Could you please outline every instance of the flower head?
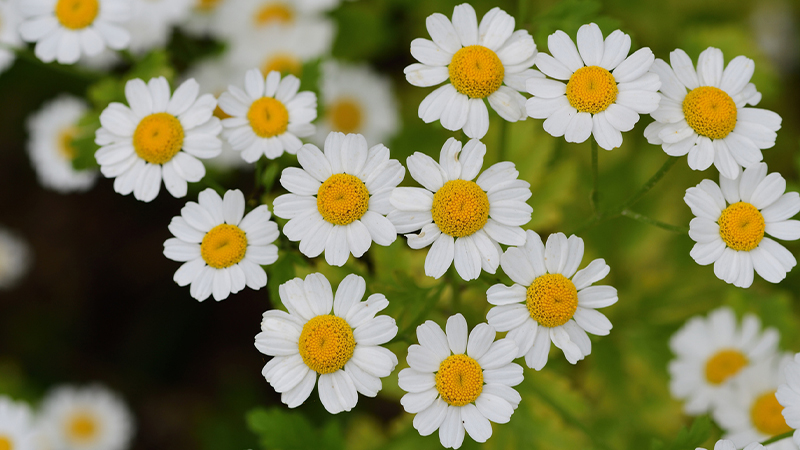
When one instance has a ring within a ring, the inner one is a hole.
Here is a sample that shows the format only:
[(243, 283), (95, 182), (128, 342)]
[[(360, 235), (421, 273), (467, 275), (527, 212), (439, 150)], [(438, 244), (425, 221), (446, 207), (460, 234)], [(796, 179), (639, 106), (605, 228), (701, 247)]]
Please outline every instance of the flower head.
[[(793, 361), (787, 363), (784, 369), (784, 376), (786, 381), (778, 387), (776, 394), (776, 398), (780, 405), (784, 407), (782, 414), (788, 426), (796, 430), (800, 429), (800, 353), (794, 355)], [(795, 445), (800, 446), (800, 432), (795, 431), (793, 437)]]
[(10, 398), (5, 396), (0, 396), (0, 449), (17, 450), (34, 450), (34, 436), (35, 432), (33, 416), (32, 412), (29, 406), (23, 403), (14, 401)]

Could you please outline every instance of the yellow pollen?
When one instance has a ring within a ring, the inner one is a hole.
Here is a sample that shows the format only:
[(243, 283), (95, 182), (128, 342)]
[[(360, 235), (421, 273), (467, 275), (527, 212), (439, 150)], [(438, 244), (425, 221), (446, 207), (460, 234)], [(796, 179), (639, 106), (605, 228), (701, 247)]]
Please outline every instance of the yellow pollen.
[(721, 238), (731, 249), (739, 251), (750, 251), (756, 248), (764, 236), (765, 228), (765, 222), (763, 216), (752, 204), (744, 202), (738, 202), (728, 206), (721, 214), (718, 220)]
[(311, 369), (320, 374), (332, 373), (343, 368), (352, 356), (356, 345), (352, 329), (344, 319), (333, 315), (321, 315), (313, 318), (304, 324), (298, 343), (299, 352), (305, 364)]
[(532, 284), (528, 287), (526, 299), (527, 308), (532, 318), (542, 326), (553, 328), (567, 323), (573, 316), (577, 308), (578, 302), (577, 290), (573, 282), (561, 274), (545, 274), (536, 278)]
[(457, 91), (472, 98), (485, 98), (498, 90), (504, 79), (504, 66), (495, 52), (481, 45), (473, 45), (462, 48), (455, 53), (448, 68), (450, 81)]
[(74, 160), (77, 155), (77, 152), (75, 148), (72, 144), (77, 132), (76, 128), (70, 127), (62, 130), (61, 131), (58, 136), (58, 151), (61, 156), (70, 161)]
[(229, 267), (241, 261), (245, 256), (248, 242), (245, 232), (237, 226), (226, 224), (220, 224), (213, 228), (205, 234), (201, 243), (201, 255), (205, 262), (211, 267), (218, 269)]
[(332, 131), (336, 131), (344, 133), (355, 133), (359, 131), (361, 127), (363, 118), (362, 109), (360, 103), (352, 99), (346, 98), (342, 98), (331, 104), (328, 108), (328, 113), (329, 119), (332, 125)]
[(247, 117), (254, 132), (258, 136), (264, 138), (274, 137), (284, 133), (288, 129), (289, 117), (288, 111), (282, 102), (271, 97), (263, 97), (253, 102), (248, 112)]
[(706, 361), (705, 373), (707, 381), (712, 384), (717, 385), (721, 384), (734, 375), (741, 371), (748, 363), (747, 357), (738, 350), (730, 349), (726, 349), (720, 351)]
[(364, 183), (357, 176), (341, 173), (332, 175), (320, 187), (317, 194), (317, 204), (318, 210), (324, 219), (330, 223), (338, 225), (347, 225), (359, 219), (366, 213), (369, 203), (369, 192)]
[(434, 195), (431, 212), (433, 219), (437, 226), (443, 233), (455, 237), (462, 237), (471, 235), (484, 227), (488, 219), (490, 205), (486, 194), (475, 182), (458, 179), (446, 182)]
[(750, 412), (752, 422), (756, 429), (763, 434), (769, 436), (776, 436), (793, 430), (788, 426), (782, 413), (784, 408), (777, 400), (775, 395), (776, 391), (770, 391), (758, 397), (751, 408)]
[(580, 112), (587, 112), (593, 114), (597, 114), (607, 109), (616, 99), (618, 93), (618, 89), (615, 78), (608, 70), (598, 66), (587, 66), (579, 69), (574, 72), (567, 83), (566, 94), (569, 103)]
[(83, 412), (74, 415), (69, 421), (67, 425), (67, 434), (73, 441), (88, 441), (93, 439), (96, 435), (98, 431), (97, 421), (93, 415)]
[(288, 24), (292, 22), (294, 15), (293, 11), (284, 4), (282, 3), (272, 3), (270, 2), (265, 4), (256, 11), (254, 19), (256, 26), (265, 26), (274, 23)]
[(14, 450), (14, 447), (10, 438), (5, 435), (0, 435), (0, 450)]
[(480, 396), (483, 388), (484, 380), (482, 368), (476, 360), (464, 354), (456, 354), (450, 356), (440, 363), (439, 369), (435, 376), (436, 388), (444, 401), (453, 406), (463, 406), (473, 402)]
[(219, 4), (221, 0), (197, 0), (196, 4), (196, 8), (208, 12), (213, 11)]
[(701, 86), (690, 91), (683, 101), (682, 108), (687, 124), (698, 134), (713, 139), (723, 139), (735, 128), (737, 120), (737, 108), (735, 103), (729, 95), (719, 88), (708, 86)]
[(184, 137), (184, 130), (179, 120), (173, 115), (166, 113), (156, 113), (145, 117), (140, 121), (133, 135), (133, 145), (137, 155), (146, 161), (155, 164), (163, 164), (171, 160), (182, 148)]
[(262, 73), (267, 74), (273, 71), (277, 71), (283, 75), (291, 74), (300, 77), (302, 73), (302, 63), (298, 58), (291, 54), (287, 53), (277, 53), (265, 61), (265, 62), (262, 66)]
[(99, 0), (58, 0), (55, 9), (55, 14), (59, 22), (66, 28), (75, 30), (85, 28), (93, 23), (99, 12)]

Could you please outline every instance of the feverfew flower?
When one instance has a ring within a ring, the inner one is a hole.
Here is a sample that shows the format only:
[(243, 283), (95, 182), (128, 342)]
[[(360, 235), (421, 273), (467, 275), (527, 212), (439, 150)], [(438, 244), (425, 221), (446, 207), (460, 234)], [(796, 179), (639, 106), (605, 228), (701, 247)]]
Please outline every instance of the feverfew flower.
[(202, 37), (217, 35), (216, 28), (216, 23), (218, 19), (218, 12), (220, 7), (224, 0), (194, 0), (192, 10), (189, 16), (181, 25), (184, 30), (194, 35)]
[(653, 112), (658, 106), (660, 97), (657, 92), (661, 84), (657, 75), (648, 72), (654, 60), (653, 52), (645, 46), (628, 56), (631, 44), (630, 36), (617, 29), (604, 39), (600, 29), (595, 23), (581, 26), (577, 35), (577, 47), (566, 33), (559, 30), (548, 37), (548, 47), (552, 56), (540, 52), (535, 61), (537, 68), (550, 78), (530, 78), (527, 83), (527, 91), (534, 96), (525, 103), (529, 117), (545, 120), (543, 127), (551, 135), (557, 137), (564, 136), (567, 142), (581, 143), (593, 136), (600, 147), (609, 151), (622, 145), (622, 132), (630, 131), (639, 120), (639, 115)]
[(800, 236), (800, 221), (788, 220), (800, 211), (800, 195), (795, 192), (785, 193), (786, 181), (778, 172), (767, 175), (767, 164), (758, 163), (746, 169), (738, 179), (734, 180), (721, 176), (719, 185), (710, 180), (703, 180), (698, 186), (687, 189), (684, 199), (696, 217), (690, 223), (690, 237), (696, 242), (690, 254), (699, 265), (714, 264), (714, 273), (718, 278), (736, 286), (746, 288), (752, 285), (754, 269), (762, 278), (772, 283), (779, 283), (797, 263), (795, 258), (786, 248), (764, 235), (766, 233), (781, 240), (797, 240)]
[(348, 275), (339, 285), (334, 296), (330, 283), (324, 275), (315, 272), (304, 279), (296, 278), (281, 285), (279, 291), (281, 301), (288, 311), (272, 310), (263, 313), (262, 330), (255, 338), (255, 346), (260, 352), (274, 357), (265, 365), (262, 374), (274, 389), (281, 394), (281, 400), (291, 408), (299, 406), (310, 396), (319, 375), (318, 391), (320, 400), (327, 411), (333, 414), (350, 410), (357, 405), (358, 393), (374, 398), (382, 387), (381, 379), (389, 375), (397, 365), (397, 358), (392, 352), (381, 346), (396, 336), (398, 329), (394, 319), (386, 315), (375, 315), (390, 304), (383, 294), (373, 294), (362, 301), (367, 286), (363, 278), (354, 274)]
[(308, 31), (324, 22), (330, 22), (321, 14), (338, 5), (339, 0), (227, 0), (216, 8), (218, 33), (223, 36), (238, 41), (246, 40), (259, 32), (268, 31), (274, 31), (283, 32), (291, 28), (299, 28)]
[[(737, 448), (732, 441), (723, 439), (721, 439), (715, 443), (714, 450), (736, 450)], [(766, 448), (758, 442), (752, 442), (745, 446), (742, 450), (763, 450)], [(698, 450), (704, 450), (706, 449), (700, 448), (695, 449)]]
[(779, 386), (775, 397), (784, 408), (782, 413), (787, 425), (796, 430), (793, 436), (795, 444), (800, 448), (800, 431), (796, 431), (800, 428), (800, 352), (794, 356), (794, 360), (788, 363), (784, 369), (785, 382)]
[(669, 156), (682, 156), (688, 154), (688, 165), (695, 170), (705, 170), (713, 163), (723, 176), (734, 179), (739, 176), (742, 167), (748, 168), (763, 160), (761, 149), (771, 148), (775, 144), (776, 132), (781, 126), (781, 117), (772, 111), (746, 107), (747, 103), (755, 104), (761, 98), (750, 81), (756, 67), (752, 60), (743, 56), (737, 56), (725, 67), (721, 50), (711, 47), (700, 53), (696, 72), (691, 60), (683, 50), (677, 49), (670, 54), (671, 66), (661, 59), (656, 60), (651, 69), (662, 81), (660, 106), (650, 114), (656, 120), (644, 130), (649, 143), (661, 146)]
[(33, 415), (27, 404), (16, 402), (5, 396), (0, 396), (0, 449), (17, 450), (35, 450), (35, 432), (33, 420)]
[(143, 54), (157, 47), (163, 47), (167, 44), (172, 32), (173, 27), (184, 21), (189, 15), (193, 7), (194, 0), (130, 0), (132, 11), (131, 18), (126, 27), (132, 35), (129, 47), (130, 51), (135, 54)]
[(0, 227), (0, 290), (10, 289), (15, 286), (20, 279), (28, 272), (31, 264), (32, 257), (30, 248), (26, 241), (19, 237), (14, 233)]
[(17, 6), (14, 1), (8, 0), (0, 0), (0, 44), (4, 44), (0, 49), (0, 73), (4, 71), (14, 63), (15, 59), (15, 54), (13, 50), (4, 47), (4, 46), (17, 47), (21, 45), (22, 41), (17, 30), (20, 22), (21, 18), (17, 10)]
[(427, 18), (426, 26), (433, 41), (421, 38), (414, 39), (411, 44), (411, 53), (421, 64), (415, 63), (405, 68), (406, 79), (414, 86), (427, 87), (450, 81), (425, 97), (419, 108), (419, 116), (426, 124), (440, 119), (443, 127), (454, 132), (463, 128), (467, 137), (481, 139), (487, 134), (489, 123), (488, 109), (483, 101), (487, 99), (491, 107), (505, 120), (513, 122), (526, 119), (525, 98), (517, 91), (524, 91), (527, 78), (541, 75), (530, 68), (537, 53), (533, 39), (526, 30), (514, 31), (515, 19), (499, 8), (494, 8), (484, 15), (479, 26), (475, 11), (471, 5), (465, 3), (455, 7), (451, 21), (444, 15), (436, 13)]

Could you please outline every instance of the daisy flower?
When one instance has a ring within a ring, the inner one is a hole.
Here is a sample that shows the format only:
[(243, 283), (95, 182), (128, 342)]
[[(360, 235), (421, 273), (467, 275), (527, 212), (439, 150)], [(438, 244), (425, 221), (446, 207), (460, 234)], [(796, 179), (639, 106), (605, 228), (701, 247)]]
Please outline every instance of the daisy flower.
[(291, 74), (281, 78), (281, 74), (276, 71), (270, 72), (266, 77), (257, 69), (252, 69), (246, 72), (244, 83), (245, 91), (232, 85), (220, 96), (219, 103), (220, 109), (231, 117), (222, 121), (226, 139), (234, 150), (241, 152), (242, 159), (249, 163), (255, 163), (263, 154), (269, 159), (276, 159), (285, 152), (295, 155), (303, 144), (299, 138), (315, 134), (315, 127), (311, 123), (317, 116), (317, 102), (316, 95), (309, 91), (298, 92), (300, 80)]
[(617, 29), (604, 39), (600, 29), (595, 23), (582, 25), (577, 34), (577, 46), (565, 32), (559, 30), (548, 37), (548, 47), (553, 56), (542, 53), (536, 56), (536, 67), (550, 78), (530, 78), (527, 83), (527, 91), (533, 95), (526, 103), (528, 116), (538, 119), (546, 119), (543, 125), (545, 131), (555, 137), (564, 136), (567, 142), (582, 143), (592, 135), (600, 147), (609, 151), (622, 145), (622, 132), (630, 131), (639, 120), (639, 115), (653, 112), (658, 106), (660, 97), (657, 92), (661, 84), (657, 75), (648, 72), (654, 60), (654, 55), (648, 47), (642, 48), (628, 56), (631, 44), (631, 37)]
[[(800, 429), (800, 352), (794, 356), (794, 360), (786, 364), (784, 370), (785, 382), (779, 386), (776, 394), (776, 398), (780, 405), (784, 407), (782, 413), (787, 425), (796, 430)], [(800, 431), (795, 431), (793, 437), (795, 444), (800, 448)]]
[(746, 288), (753, 284), (753, 270), (770, 283), (779, 283), (796, 264), (796, 259), (786, 248), (764, 235), (766, 233), (781, 240), (797, 240), (800, 236), (800, 221), (788, 220), (800, 211), (800, 195), (795, 192), (785, 193), (786, 181), (778, 172), (767, 175), (767, 164), (758, 163), (746, 169), (738, 179), (734, 180), (721, 176), (719, 185), (710, 180), (704, 180), (695, 187), (687, 189), (684, 200), (696, 217), (690, 223), (690, 237), (696, 242), (690, 254), (699, 265), (714, 264), (714, 273), (718, 278), (736, 286)]
[(426, 124), (440, 119), (442, 127), (452, 131), (463, 130), (468, 137), (480, 139), (487, 133), (489, 124), (488, 110), (483, 99), (487, 99), (491, 107), (505, 120), (513, 122), (526, 119), (525, 98), (517, 91), (524, 91), (526, 79), (537, 75), (531, 67), (537, 52), (533, 39), (526, 30), (514, 31), (515, 19), (497, 6), (486, 13), (478, 24), (475, 11), (471, 5), (465, 3), (455, 7), (451, 21), (444, 15), (436, 12), (427, 18), (426, 25), (432, 40), (421, 38), (414, 39), (411, 44), (411, 54), (418, 62), (405, 68), (406, 79), (414, 86), (427, 87), (450, 81), (428, 95), (419, 106), (419, 116)]
[(0, 0), (0, 44), (4, 44), (0, 48), (0, 73), (6, 70), (14, 63), (16, 55), (13, 50), (6, 48), (6, 46), (12, 47), (19, 47), (22, 42), (17, 29), (18, 26), (21, 21), (15, 2), (8, 0)]
[(329, 21), (321, 14), (338, 5), (339, 0), (226, 0), (223, 4), (217, 7), (218, 21), (218, 34), (236, 40), (245, 39), (254, 33), (272, 29), (285, 30), (294, 27), (307, 28)]
[(53, 433), (51, 440), (61, 444), (60, 448), (68, 450), (122, 450), (128, 448), (134, 429), (133, 419), (128, 408), (119, 396), (102, 386), (96, 385), (82, 388), (67, 386), (57, 388), (48, 394), (42, 403), (40, 420), (50, 425), (47, 429)]
[(218, 302), (242, 290), (246, 285), (255, 291), (263, 288), (267, 282), (267, 275), (260, 266), (274, 263), (278, 257), (278, 249), (273, 243), (279, 236), (277, 224), (270, 220), (271, 214), (266, 205), (260, 205), (246, 215), (244, 194), (238, 190), (227, 191), (222, 199), (216, 191), (209, 188), (199, 194), (198, 202), (188, 202), (181, 211), (181, 215), (173, 217), (168, 228), (175, 237), (164, 242), (164, 254), (167, 258), (184, 263), (175, 273), (174, 280), (179, 286), (190, 285), (190, 295), (200, 302), (212, 295)]
[(735, 179), (741, 172), (741, 167), (748, 168), (763, 160), (761, 149), (773, 148), (776, 138), (776, 131), (780, 129), (781, 117), (776, 113), (763, 109), (746, 107), (748, 102), (753, 101), (751, 92), (756, 89), (750, 82), (755, 66), (752, 60), (743, 56), (737, 56), (724, 67), (723, 52), (716, 48), (710, 47), (700, 54), (696, 71), (690, 58), (683, 50), (677, 49), (670, 54), (671, 66), (661, 59), (657, 59), (650, 70), (661, 78), (661, 100), (658, 109), (650, 113), (656, 122), (651, 123), (644, 131), (649, 143), (661, 146), (669, 156), (682, 156), (688, 154), (688, 164), (694, 170), (706, 170), (712, 163), (724, 177)]
[(179, 199), (187, 194), (187, 182), (198, 182), (205, 174), (205, 167), (197, 158), (213, 158), (221, 153), (221, 142), (218, 136), (222, 129), (219, 119), (212, 116), (217, 103), (213, 95), (205, 94), (198, 98), (199, 84), (191, 79), (181, 84), (171, 97), (169, 84), (164, 77), (152, 78), (147, 84), (139, 78), (127, 82), (125, 92), (130, 107), (117, 103), (111, 103), (100, 115), (101, 128), (97, 130), (95, 143), (102, 147), (94, 154), (102, 174), (108, 178), (115, 178), (114, 190), (123, 195), (134, 194), (135, 199), (147, 202), (151, 201), (159, 194), (162, 178), (169, 193)]
[[(723, 439), (721, 439), (715, 443), (714, 450), (736, 450), (737, 448), (732, 441)], [(742, 450), (763, 450), (766, 448), (758, 442), (752, 442), (745, 446)], [(695, 449), (698, 450), (704, 450), (706, 449), (700, 448)]]
[(446, 321), (446, 334), (439, 325), (432, 321), (428, 321), (416, 328), (419, 345), (410, 345), (407, 360), (410, 367), (399, 372), (399, 387), (408, 393), (401, 398), (401, 403), (407, 413), (416, 414), (412, 424), (422, 436), (428, 436), (438, 429), (440, 442), (446, 448), (460, 448), (467, 432), (475, 442), (485, 443), (492, 435), (491, 422), (507, 424), (522, 398), (513, 387), (523, 382), (523, 368), (514, 362), (518, 348), (512, 339), (500, 339), (495, 341), (496, 331), (485, 323), (477, 324), (469, 334), (466, 319), (460, 314), (455, 314)]
[(88, 105), (81, 99), (69, 96), (62, 96), (45, 104), (40, 111), (32, 115), (27, 122), (29, 138), (28, 145), (28, 152), (39, 181), (44, 187), (64, 193), (86, 191), (94, 185), (97, 173), (93, 170), (76, 171), (71, 164), (76, 155), (76, 151), (72, 144), (73, 139), (77, 132), (77, 123), (89, 109)]
[(31, 251), (28, 243), (14, 233), (0, 227), (0, 291), (10, 289), (15, 286), (28, 271), (31, 265), (32, 259)]
[(390, 200), (394, 210), (387, 216), (401, 234), (422, 230), (416, 234), (406, 234), (408, 245), (414, 249), (420, 249), (432, 244), (425, 261), (425, 274), (439, 279), (453, 263), (459, 275), (466, 281), (478, 278), (482, 270), (494, 274), (499, 264), (502, 251), (499, 245), (522, 245), (525, 241), (525, 232), (520, 227), (530, 221), (532, 208), (524, 202), (531, 196), (530, 183), (517, 179), (519, 173), (512, 162), (500, 162), (490, 167), (474, 180), (482, 168), (486, 146), (477, 139), (472, 139), (462, 148), (462, 143), (451, 137), (443, 146), (438, 163), (425, 154), (417, 152), (408, 158), (407, 163), (410, 174), (423, 188), (400, 187), (392, 192)]
[(382, 246), (389, 246), (397, 237), (395, 226), (384, 216), (392, 209), (388, 199), (392, 191), (404, 178), (405, 170), (398, 161), (389, 158), (389, 149), (380, 143), (368, 149), (365, 136), (355, 134), (329, 133), (324, 146), (324, 153), (312, 144), (305, 144), (298, 153), (298, 161), (302, 168), (290, 167), (283, 170), (280, 180), (281, 185), (290, 192), (275, 199), (274, 208), (276, 216), (289, 220), (282, 231), (290, 241), (300, 241), (299, 250), (310, 258), (318, 257), (324, 250), (326, 263), (336, 266), (343, 266), (351, 254), (358, 259), (368, 250), (372, 242)]
[(725, 392), (724, 388), (741, 371), (771, 357), (776, 353), (779, 337), (778, 332), (774, 328), (761, 329), (761, 321), (752, 314), (745, 315), (740, 326), (731, 308), (724, 307), (712, 311), (707, 318), (696, 316), (690, 319), (671, 337), (669, 345), (676, 358), (669, 362), (670, 388), (672, 396), (685, 401), (684, 409), (687, 414), (698, 415), (708, 413)]
[(6, 396), (0, 396), (0, 449), (17, 450), (31, 450), (35, 449), (35, 430), (33, 422), (33, 415), (27, 404), (16, 402)]
[(218, 35), (216, 23), (219, 13), (219, 9), (224, 0), (193, 0), (193, 7), (189, 16), (181, 25), (182, 29), (193, 35), (203, 37), (214, 36)]
[(365, 293), (366, 283), (362, 277), (350, 274), (340, 283), (334, 296), (330, 283), (324, 275), (315, 272), (302, 279), (296, 278), (281, 285), (279, 291), (281, 301), (288, 311), (270, 310), (264, 313), (260, 332), (255, 338), (255, 346), (260, 352), (273, 357), (265, 366), (262, 373), (273, 388), (280, 393), (282, 402), (292, 408), (299, 406), (310, 396), (319, 375), (318, 391), (320, 400), (327, 411), (333, 414), (350, 410), (357, 405), (358, 393), (374, 398), (382, 387), (381, 379), (389, 375), (397, 365), (397, 358), (392, 352), (381, 346), (395, 337), (398, 331), (395, 321), (392, 317), (376, 314), (388, 306), (388, 301), (383, 294), (371, 294), (366, 301), (361, 301)]
[(155, 48), (166, 46), (171, 36), (173, 27), (184, 21), (190, 15), (195, 0), (130, 0), (132, 11), (131, 20), (125, 25), (131, 35), (129, 48), (132, 53), (141, 55)]
[(76, 63), (82, 54), (90, 56), (97, 55), (107, 47), (114, 50), (122, 50), (130, 44), (130, 33), (120, 25), (130, 19), (130, 8), (127, 0), (27, 0), (17, 2), (19, 10), (25, 20), (19, 26), (19, 34), (26, 42), (36, 42), (35, 53), (38, 58), (45, 62), (57, 61), (62, 64)]
[(573, 235), (568, 238), (562, 233), (550, 234), (545, 245), (537, 233), (528, 229), (524, 246), (508, 248), (500, 259), (502, 268), (515, 284), (509, 287), (499, 284), (492, 286), (487, 292), (487, 301), (494, 305), (487, 314), (487, 322), (498, 331), (509, 331), (507, 337), (514, 340), (519, 348), (516, 357), (524, 356), (527, 366), (540, 371), (547, 363), (551, 342), (562, 350), (569, 363), (575, 364), (591, 353), (591, 344), (587, 332), (602, 336), (609, 335), (612, 325), (606, 316), (596, 310), (616, 303), (618, 299), (616, 289), (610, 286), (591, 286), (607, 276), (610, 269), (603, 259), (595, 259), (584, 269), (577, 271), (584, 254), (584, 244), (582, 239)]

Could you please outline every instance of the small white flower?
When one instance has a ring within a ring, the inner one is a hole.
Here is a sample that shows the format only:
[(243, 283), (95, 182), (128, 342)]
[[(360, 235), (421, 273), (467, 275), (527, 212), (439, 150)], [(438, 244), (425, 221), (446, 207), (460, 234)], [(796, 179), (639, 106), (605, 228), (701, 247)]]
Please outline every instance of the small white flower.
[(176, 236), (164, 242), (164, 254), (167, 258), (184, 263), (175, 273), (174, 280), (180, 287), (191, 284), (190, 295), (201, 302), (211, 295), (218, 301), (225, 299), (232, 293), (237, 293), (247, 286), (254, 290), (262, 289), (267, 283), (267, 275), (260, 266), (274, 263), (278, 257), (278, 247), (272, 244), (279, 236), (277, 224), (270, 220), (271, 214), (266, 205), (260, 205), (245, 216), (245, 197), (240, 190), (227, 191), (223, 199), (211, 188), (200, 192), (198, 202), (187, 202), (179, 216), (173, 217), (168, 229)]
[(800, 236), (800, 221), (788, 220), (800, 211), (800, 195), (795, 192), (785, 193), (786, 181), (778, 172), (767, 175), (767, 164), (758, 163), (746, 169), (740, 177), (734, 180), (721, 176), (719, 185), (710, 180), (703, 180), (698, 186), (687, 189), (684, 200), (696, 217), (690, 223), (690, 237), (696, 242), (690, 254), (699, 265), (714, 264), (714, 273), (718, 278), (736, 286), (746, 288), (751, 286), (754, 277), (753, 270), (770, 283), (779, 283), (797, 263), (795, 258), (786, 248), (764, 235), (766, 233), (781, 240), (797, 240)]
[(507, 424), (522, 398), (513, 387), (523, 382), (523, 368), (514, 362), (518, 348), (512, 339), (500, 339), (495, 341), (496, 331), (485, 323), (477, 324), (469, 334), (467, 322), (461, 314), (455, 314), (447, 320), (446, 333), (434, 321), (428, 321), (416, 328), (419, 345), (411, 345), (408, 350), (407, 361), (410, 367), (399, 372), (399, 387), (408, 393), (401, 398), (401, 403), (407, 412), (414, 414), (413, 426), (423, 436), (428, 436), (438, 429), (440, 442), (446, 448), (460, 448), (466, 432), (478, 443), (486, 442), (492, 435), (491, 422)]
[(28, 271), (31, 265), (32, 259), (31, 251), (28, 243), (14, 233), (0, 227), (0, 290), (10, 289), (15, 286)]
[(35, 445), (35, 431), (32, 411), (28, 405), (20, 402), (16, 402), (5, 396), (0, 396), (0, 448), (12, 450), (33, 450), (37, 448)]
[(141, 55), (155, 48), (166, 46), (171, 36), (173, 27), (184, 21), (189, 16), (195, 0), (130, 0), (132, 12), (130, 21), (125, 25), (131, 35), (129, 49), (132, 53)]
[[(714, 450), (737, 450), (737, 448), (731, 440), (721, 439), (715, 443)], [(758, 442), (752, 442), (744, 447), (743, 450), (763, 450), (766, 448)], [(695, 449), (698, 450), (704, 450), (706, 449), (700, 448)]]
[(225, 0), (194, 0), (194, 6), (189, 16), (180, 26), (187, 32), (193, 35), (201, 37), (217, 37), (217, 22), (219, 18), (219, 9)]
[(22, 18), (20, 16), (17, 5), (12, 1), (0, 1), (0, 44), (4, 44), (0, 48), (0, 74), (14, 63), (16, 55), (12, 49), (5, 48), (5, 46), (16, 47), (20, 46), (22, 41), (17, 30)]
[(100, 115), (101, 128), (97, 130), (95, 143), (102, 147), (94, 154), (102, 174), (108, 178), (115, 178), (114, 190), (123, 195), (134, 194), (135, 199), (147, 202), (151, 201), (159, 194), (162, 178), (169, 193), (177, 198), (184, 197), (187, 192), (187, 182), (198, 182), (205, 174), (205, 167), (197, 158), (212, 158), (220, 154), (222, 144), (218, 136), (222, 129), (220, 122), (213, 114), (217, 104), (213, 95), (207, 94), (198, 97), (199, 85), (195, 80), (191, 79), (181, 84), (171, 97), (169, 84), (164, 77), (152, 78), (147, 84), (139, 78), (127, 82), (125, 92), (130, 107), (117, 103), (111, 103)]
[(784, 369), (784, 374), (786, 382), (779, 386), (776, 395), (777, 400), (784, 408), (782, 413), (787, 425), (796, 430), (792, 436), (796, 446), (800, 447), (800, 431), (796, 431), (800, 428), (800, 352), (794, 356), (794, 360), (788, 363)]
[(260, 332), (255, 339), (255, 346), (260, 352), (274, 357), (265, 366), (262, 373), (273, 388), (281, 394), (281, 400), (291, 408), (299, 406), (310, 396), (319, 375), (318, 391), (320, 400), (327, 411), (333, 414), (350, 410), (357, 405), (358, 393), (374, 398), (382, 387), (381, 379), (389, 375), (397, 365), (397, 358), (392, 352), (381, 346), (395, 337), (398, 331), (395, 320), (389, 316), (376, 314), (388, 306), (389, 302), (383, 294), (373, 294), (362, 301), (367, 286), (363, 278), (354, 274), (348, 275), (339, 285), (334, 296), (330, 283), (324, 275), (315, 272), (304, 279), (296, 278), (281, 285), (279, 291), (281, 301), (288, 311), (270, 310), (264, 313)]
[(658, 109), (650, 113), (656, 122), (651, 123), (644, 131), (650, 144), (660, 145), (669, 156), (682, 156), (688, 154), (688, 164), (694, 170), (705, 170), (713, 163), (723, 176), (734, 179), (739, 176), (742, 167), (748, 168), (763, 160), (761, 149), (771, 148), (775, 144), (776, 132), (781, 126), (781, 117), (772, 111), (746, 107), (748, 103), (755, 105), (761, 97), (750, 80), (754, 72), (755, 65), (752, 60), (743, 56), (737, 56), (725, 67), (721, 50), (710, 47), (700, 54), (696, 71), (691, 60), (683, 50), (677, 49), (670, 54), (671, 66), (661, 59), (657, 59), (650, 70), (661, 78), (661, 99)]

